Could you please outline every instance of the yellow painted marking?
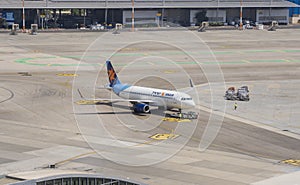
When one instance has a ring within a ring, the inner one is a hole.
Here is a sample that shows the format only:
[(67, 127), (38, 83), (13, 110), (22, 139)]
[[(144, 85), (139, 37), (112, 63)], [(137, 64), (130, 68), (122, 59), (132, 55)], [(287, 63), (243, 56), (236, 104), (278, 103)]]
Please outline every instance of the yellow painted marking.
[(191, 120), (187, 119), (173, 118), (166, 117), (166, 118), (161, 119), (164, 121), (173, 122), (191, 122)]
[(169, 74), (175, 73), (177, 71), (173, 70), (165, 70), (164, 73)]
[(275, 83), (268, 85), (267, 88), (270, 89), (277, 89), (281, 88), (281, 85), (276, 83)]
[(232, 46), (226, 45), (224, 46), (220, 46), (223, 48), (232, 48)]
[(284, 160), (280, 162), (283, 163), (292, 165), (296, 166), (300, 166), (300, 160), (299, 160), (287, 159), (289, 160)]
[(91, 105), (99, 103), (107, 103), (110, 101), (98, 100), (81, 100), (74, 103), (77, 103), (75, 104), (82, 105)]
[(286, 59), (282, 60), (286, 62), (292, 62), (290, 60)]
[[(70, 77), (68, 76), (74, 77), (79, 76), (77, 74), (67, 73), (59, 73), (61, 74), (57, 74), (57, 76), (63, 76)], [(49, 65), (49, 64), (48, 63), (48, 65)]]
[(178, 137), (179, 135), (174, 134), (170, 133), (172, 134), (157, 134), (150, 136), (151, 139), (160, 140), (174, 139)]
[(151, 140), (141, 143), (138, 144), (134, 146), (136, 147), (143, 146), (143, 145), (152, 144), (150, 143), (154, 142), (154, 140)]
[(137, 48), (123, 48), (119, 51), (137, 51), (139, 49)]
[(252, 63), (250, 61), (246, 60), (242, 60), (242, 62), (248, 63)]
[(189, 119), (178, 119), (177, 123), (178, 122), (191, 122), (191, 120)]
[(55, 165), (61, 165), (65, 163), (69, 162), (73, 160), (75, 160), (82, 157), (94, 154), (97, 154), (95, 153), (97, 152), (94, 151), (90, 152), (78, 155), (68, 159), (55, 163)]
[(69, 80), (65, 82), (59, 82), (60, 85), (61, 83), (61, 85), (66, 87), (67, 88), (71, 88), (72, 86), (72, 85), (69, 81)]

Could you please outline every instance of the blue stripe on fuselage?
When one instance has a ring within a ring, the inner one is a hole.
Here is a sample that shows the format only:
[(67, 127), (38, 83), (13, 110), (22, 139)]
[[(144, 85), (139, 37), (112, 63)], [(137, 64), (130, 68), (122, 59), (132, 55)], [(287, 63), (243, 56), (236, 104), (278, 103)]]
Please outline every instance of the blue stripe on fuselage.
[(131, 85), (125, 84), (115, 84), (113, 87), (113, 92), (118, 95), (119, 95), (120, 92), (130, 87), (131, 87)]

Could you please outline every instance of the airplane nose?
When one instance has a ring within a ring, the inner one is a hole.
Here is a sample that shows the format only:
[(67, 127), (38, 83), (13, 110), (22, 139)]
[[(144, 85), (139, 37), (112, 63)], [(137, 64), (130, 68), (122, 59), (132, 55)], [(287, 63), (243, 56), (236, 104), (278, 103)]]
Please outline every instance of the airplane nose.
[(192, 108), (195, 107), (195, 102), (193, 101), (190, 101), (186, 102), (185, 106), (188, 108)]
[(195, 102), (193, 101), (191, 101), (190, 104), (191, 107), (195, 107)]

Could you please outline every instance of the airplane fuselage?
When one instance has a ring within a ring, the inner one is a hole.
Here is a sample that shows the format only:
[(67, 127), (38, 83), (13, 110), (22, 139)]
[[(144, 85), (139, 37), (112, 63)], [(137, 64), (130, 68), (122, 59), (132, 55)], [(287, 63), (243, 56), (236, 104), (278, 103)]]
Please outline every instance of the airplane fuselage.
[[(191, 97), (188, 94), (176, 91), (152, 88), (136, 86), (132, 86), (124, 84), (119, 84), (121, 85), (114, 85), (113, 90), (116, 94), (122, 98), (127, 99), (141, 100), (141, 102), (160, 107), (165, 107), (169, 109), (175, 108), (182, 109), (186, 109), (191, 108), (195, 106), (195, 104)], [(149, 104), (148, 102), (143, 102), (143, 100), (149, 100)]]

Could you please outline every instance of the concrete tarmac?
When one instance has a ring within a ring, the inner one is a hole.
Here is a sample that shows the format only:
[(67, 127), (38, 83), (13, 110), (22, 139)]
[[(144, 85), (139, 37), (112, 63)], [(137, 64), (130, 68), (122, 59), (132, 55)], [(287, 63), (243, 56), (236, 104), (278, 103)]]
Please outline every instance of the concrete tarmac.
[[(250, 184), (299, 170), (298, 166), (283, 164), (282, 160), (300, 158), (299, 129), (298, 121), (299, 102), (297, 98), (300, 61), (300, 49), (298, 45), (300, 38), (299, 31), (290, 29), (271, 32), (259, 30), (232, 31), (211, 31), (202, 33), (186, 31), (154, 32), (122, 32), (118, 35), (107, 33), (41, 33), (35, 36), (25, 34), (11, 35), (1, 34), (0, 71), (0, 151), (0, 174), (5, 175), (23, 171), (40, 170), (51, 164), (56, 164), (57, 169), (95, 172), (106, 175), (136, 180), (148, 184)], [(84, 98), (118, 98), (108, 91), (100, 88), (108, 82), (104, 63), (108, 58), (112, 61), (122, 82), (160, 88), (186, 90), (191, 77), (196, 85), (196, 90), (191, 92), (198, 105), (193, 111), (199, 112), (199, 119), (188, 122), (173, 122), (163, 121), (164, 113), (152, 107), (152, 115), (134, 115), (126, 103), (116, 103), (112, 105), (104, 101), (96, 105), (83, 105), (79, 102)], [(232, 102), (224, 100), (223, 96), (227, 86), (249, 85), (251, 101), (238, 103), (237, 111), (232, 110)], [(163, 134), (170, 137), (158, 139), (156, 134)]]

